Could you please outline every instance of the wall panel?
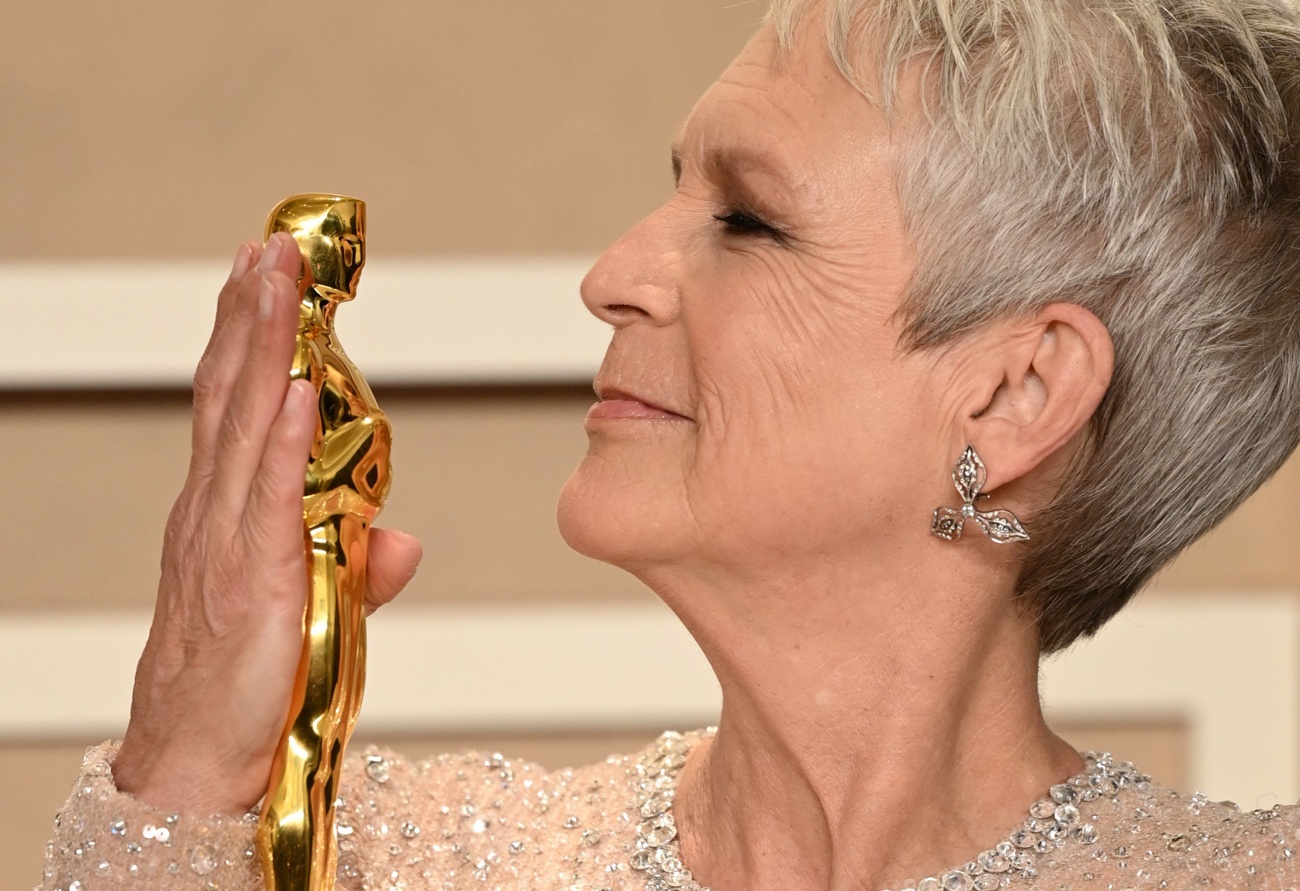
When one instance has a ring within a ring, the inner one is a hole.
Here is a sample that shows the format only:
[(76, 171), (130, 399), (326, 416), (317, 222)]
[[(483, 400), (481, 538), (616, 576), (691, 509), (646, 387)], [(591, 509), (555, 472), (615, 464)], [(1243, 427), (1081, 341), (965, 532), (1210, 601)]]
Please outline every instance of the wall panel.
[(670, 192), (669, 143), (697, 97), (741, 47), (763, 10), (761, 3), (677, 0), (632, 3), (411, 0), (184, 3), (144, 0), (124, 10), (96, 2), (27, 3), (6, 0), (0, 42), (0, 177), (9, 211), (0, 216), (0, 259), (227, 257), (241, 239), (257, 236), (266, 213), (283, 196), (301, 191), (339, 190), (369, 201), (374, 249), (392, 254), (589, 253), (600, 248)]

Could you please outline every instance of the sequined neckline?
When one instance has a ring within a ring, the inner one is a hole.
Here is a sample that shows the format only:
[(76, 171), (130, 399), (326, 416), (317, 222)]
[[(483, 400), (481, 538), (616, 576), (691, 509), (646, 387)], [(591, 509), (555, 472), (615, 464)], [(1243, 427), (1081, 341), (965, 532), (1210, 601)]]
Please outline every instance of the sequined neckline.
[[(1038, 876), (1036, 858), (1072, 843), (1094, 845), (1100, 837), (1099, 829), (1082, 816), (1079, 805), (1103, 798), (1115, 799), (1125, 787), (1150, 782), (1150, 778), (1138, 772), (1130, 762), (1117, 762), (1107, 753), (1085, 752), (1085, 769), (1075, 776), (1051, 787), (1047, 795), (1033, 804), (1024, 823), (1007, 838), (968, 863), (935, 876), (905, 883), (901, 891), (990, 891), (1007, 886), (1012, 879), (1031, 881)], [(693, 733), (665, 732), (634, 764), (635, 811), (639, 817), (635, 846), (628, 865), (644, 875), (646, 891), (711, 891), (698, 883), (681, 859), (680, 846), (672, 810), (678, 776), (693, 746), (716, 733), (716, 727)]]

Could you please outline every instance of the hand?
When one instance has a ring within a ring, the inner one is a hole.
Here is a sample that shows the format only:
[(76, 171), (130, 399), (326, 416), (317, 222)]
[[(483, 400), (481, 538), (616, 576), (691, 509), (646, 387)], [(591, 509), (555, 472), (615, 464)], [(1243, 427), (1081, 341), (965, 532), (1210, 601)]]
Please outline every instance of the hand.
[[(306, 598), (301, 487), (315, 428), (316, 394), (308, 381), (288, 381), (298, 317), (295, 281), (302, 261), (295, 242), (287, 234), (276, 234), (263, 249), (255, 244), (242, 245), (219, 297), (213, 334), (194, 378), (192, 457), (186, 483), (172, 510), (164, 539), (161, 579), (152, 627), (137, 669), (129, 724), (113, 771), (118, 788), (160, 808), (197, 814), (244, 813), (262, 797), (288, 709), (302, 643), (302, 616)], [(392, 599), (412, 577), (420, 558), (420, 544), (405, 534), (373, 528), (369, 543), (367, 612)]]

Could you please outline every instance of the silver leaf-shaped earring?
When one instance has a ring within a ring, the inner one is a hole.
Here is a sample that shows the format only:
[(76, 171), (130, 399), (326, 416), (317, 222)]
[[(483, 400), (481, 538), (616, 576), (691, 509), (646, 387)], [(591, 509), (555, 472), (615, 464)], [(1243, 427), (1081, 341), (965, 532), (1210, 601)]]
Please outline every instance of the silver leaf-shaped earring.
[(932, 534), (950, 541), (960, 539), (966, 521), (974, 521), (992, 541), (999, 544), (1028, 541), (1030, 537), (1016, 516), (1009, 510), (980, 511), (976, 506), (976, 501), (987, 496), (980, 493), (987, 480), (987, 469), (972, 445), (968, 445), (954, 467), (952, 478), (963, 503), (960, 509), (941, 507), (934, 511), (931, 530)]

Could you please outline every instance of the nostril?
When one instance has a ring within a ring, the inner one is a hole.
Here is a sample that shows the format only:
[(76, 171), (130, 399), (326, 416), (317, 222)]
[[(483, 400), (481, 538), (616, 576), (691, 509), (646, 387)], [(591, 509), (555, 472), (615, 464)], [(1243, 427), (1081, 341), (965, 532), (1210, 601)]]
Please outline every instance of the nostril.
[(643, 308), (632, 304), (606, 304), (604, 308), (606, 312), (612, 315), (620, 317), (637, 316), (646, 316), (650, 314)]

